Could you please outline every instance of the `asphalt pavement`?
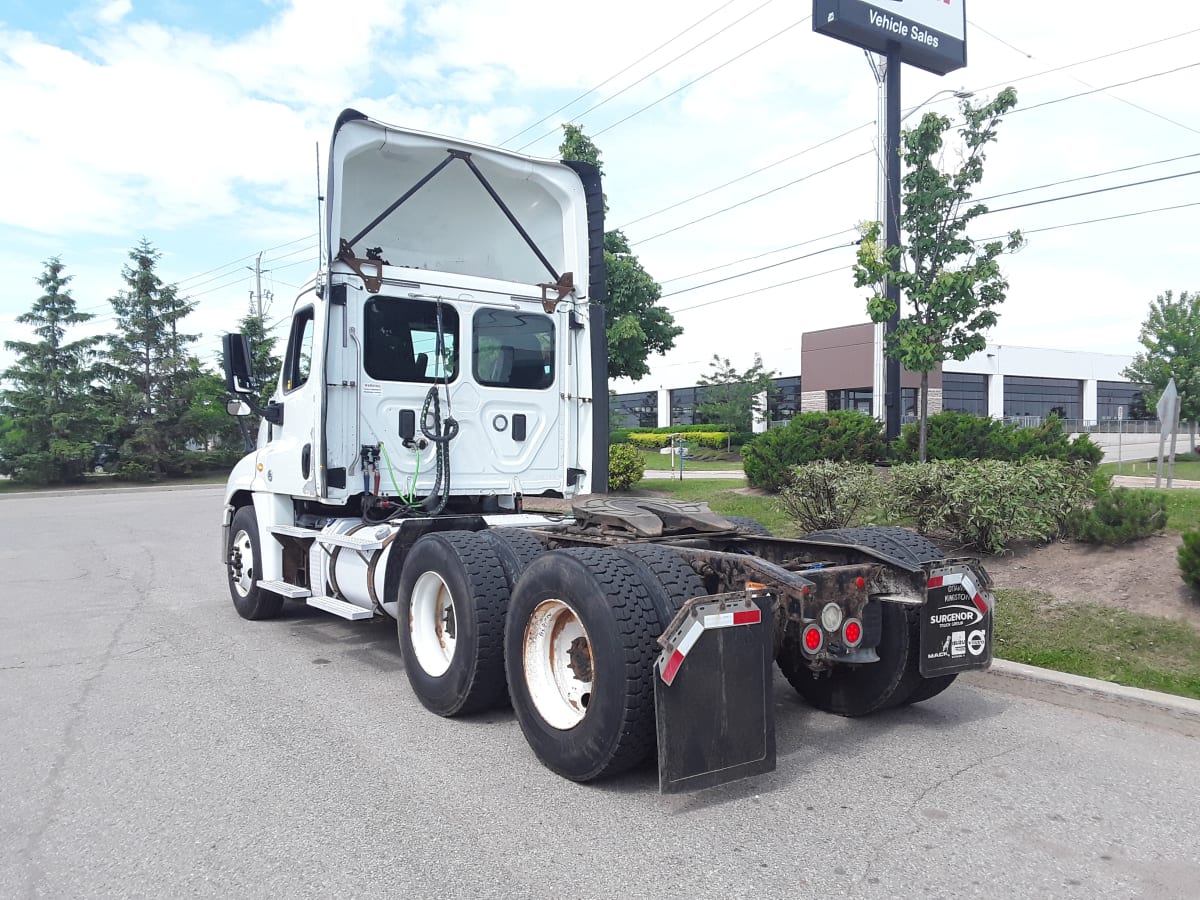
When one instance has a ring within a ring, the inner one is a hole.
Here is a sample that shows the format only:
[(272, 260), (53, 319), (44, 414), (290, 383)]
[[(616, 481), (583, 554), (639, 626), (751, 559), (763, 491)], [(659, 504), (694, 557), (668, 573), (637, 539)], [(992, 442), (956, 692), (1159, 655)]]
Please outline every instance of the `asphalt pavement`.
[(348, 622), (296, 605), (280, 621), (241, 621), (228, 600), (219, 550), (220, 489), (0, 497), (0, 554), (9, 585), (0, 598), (0, 897), (614, 897), (1195, 897), (1200, 878), (1199, 737), (1185, 716), (1089, 701), (1084, 690), (1066, 703), (1053, 691), (1037, 697), (991, 676), (975, 677), (922, 705), (854, 721), (805, 708), (781, 679), (774, 685), (780, 766), (770, 775), (689, 795), (659, 796), (652, 767), (595, 785), (570, 784), (542, 767), (527, 748), (510, 710), (447, 721), (425, 712), (407, 687), (391, 621)]

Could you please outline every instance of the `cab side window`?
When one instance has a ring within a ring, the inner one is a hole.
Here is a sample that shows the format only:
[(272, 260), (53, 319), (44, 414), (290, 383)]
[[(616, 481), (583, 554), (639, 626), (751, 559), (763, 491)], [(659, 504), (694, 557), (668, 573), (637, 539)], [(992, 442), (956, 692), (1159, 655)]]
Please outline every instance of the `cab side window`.
[(282, 370), (283, 389), (285, 393), (296, 390), (307, 382), (311, 370), (315, 323), (314, 310), (311, 306), (295, 314), (290, 333), (285, 361)]

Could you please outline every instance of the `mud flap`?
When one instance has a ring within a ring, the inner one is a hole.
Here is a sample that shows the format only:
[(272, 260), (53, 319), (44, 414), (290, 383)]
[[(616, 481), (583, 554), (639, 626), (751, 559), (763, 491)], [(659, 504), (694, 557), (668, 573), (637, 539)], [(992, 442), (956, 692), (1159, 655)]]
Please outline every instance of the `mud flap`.
[(930, 567), (925, 607), (921, 610), (921, 647), (920, 672), (926, 678), (989, 667), (993, 656), (993, 616), (994, 600), (987, 578), (969, 563), (952, 562)]
[(753, 595), (742, 592), (691, 599), (684, 605), (659, 642), (665, 647), (654, 668), (660, 793), (677, 793), (711, 787), (776, 769), (776, 753), (772, 679), (773, 635), (772, 598), (767, 594)]

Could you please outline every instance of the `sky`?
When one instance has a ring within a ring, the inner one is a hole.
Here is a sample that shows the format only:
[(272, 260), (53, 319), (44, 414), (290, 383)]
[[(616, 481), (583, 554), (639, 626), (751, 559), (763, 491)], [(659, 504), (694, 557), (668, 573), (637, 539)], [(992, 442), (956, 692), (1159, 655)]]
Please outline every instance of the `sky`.
[[(315, 268), (318, 180), (335, 117), (348, 106), (384, 122), (555, 157), (562, 121), (580, 124), (602, 150), (610, 227), (621, 227), (685, 332), (636, 389), (691, 385), (715, 353), (746, 369), (757, 353), (782, 376), (798, 374), (801, 333), (866, 321), (865, 294), (850, 277), (856, 223), (877, 218), (876, 82), (862, 50), (812, 31), (810, 3), (781, 0), (609, 0), (603, 5), (516, 0), (345, 0), (334, 7), (315, 0), (87, 1), (7, 0), (0, 7), (0, 156), (7, 172), (0, 198), (0, 333), (7, 340), (30, 337), (14, 320), (37, 300), (44, 260), (62, 257), (78, 307), (98, 316), (89, 329), (112, 328), (111, 306), (130, 250), (144, 236), (161, 251), (160, 276), (198, 304), (188, 321), (201, 359), (214, 360), (221, 336), (246, 313), (261, 252), (268, 321), (287, 318), (296, 289)], [(901, 101), (912, 123), (926, 110), (956, 115), (955, 91), (971, 91), (980, 103), (1011, 83), (1019, 101), (989, 148), (979, 197), (994, 198), (970, 235), (982, 239), (1020, 228), (1029, 244), (1001, 264), (1011, 285), (990, 343), (1133, 354), (1149, 303), (1161, 292), (1199, 289), (1194, 225), (1200, 212), (1200, 7), (1180, 0), (1123, 8), (1073, 1), (967, 0), (967, 66), (942, 77), (904, 66)]]

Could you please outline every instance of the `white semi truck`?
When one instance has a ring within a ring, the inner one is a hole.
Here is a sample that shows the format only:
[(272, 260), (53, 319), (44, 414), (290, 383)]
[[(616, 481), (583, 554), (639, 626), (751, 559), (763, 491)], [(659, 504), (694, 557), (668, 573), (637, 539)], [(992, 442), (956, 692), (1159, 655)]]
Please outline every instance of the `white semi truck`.
[[(227, 335), (223, 352), (232, 413), (261, 415), (257, 445), (230, 474), (225, 499), (222, 546), (233, 605), (246, 620), (272, 619), (298, 601), (349, 620), (394, 617), (408, 680), (421, 703), (438, 716), (465, 715), (511, 703), (530, 748), (550, 769), (579, 782), (614, 774), (657, 755), (662, 791), (692, 790), (774, 769), (773, 661), (803, 698), (823, 710), (852, 717), (927, 699), (948, 687), (958, 672), (991, 664), (993, 600), (987, 575), (974, 559), (947, 559), (924, 538), (900, 528), (845, 529), (778, 540), (752, 522), (715, 516), (705, 504), (607, 497), (607, 389), (602, 195), (598, 171), (588, 164), (544, 160), (386, 125), (349, 109), (339, 117), (331, 140), (321, 269), (295, 301), (282, 369), (270, 403), (258, 405), (246, 337)], [(524, 511), (545, 496), (572, 500), (569, 516)]]

